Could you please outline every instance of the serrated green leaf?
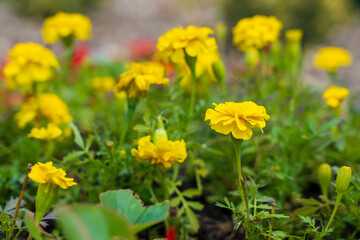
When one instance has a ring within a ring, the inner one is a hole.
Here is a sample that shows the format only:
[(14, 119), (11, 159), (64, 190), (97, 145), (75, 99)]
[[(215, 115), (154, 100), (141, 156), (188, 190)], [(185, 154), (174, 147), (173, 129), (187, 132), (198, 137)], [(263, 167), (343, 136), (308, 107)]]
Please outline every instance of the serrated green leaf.
[(86, 153), (83, 151), (74, 151), (68, 154), (63, 158), (63, 162), (67, 162), (77, 158), (83, 155), (84, 154)]
[(74, 140), (77, 145), (82, 149), (85, 150), (85, 145), (80, 133), (80, 132), (77, 127), (73, 122), (70, 122), (68, 126), (73, 130), (74, 136)]
[(199, 190), (197, 189), (186, 189), (186, 190), (182, 192), (182, 195), (188, 198), (193, 198), (195, 196), (199, 196), (201, 194)]
[(141, 124), (137, 124), (133, 127), (133, 131), (134, 130), (140, 133), (149, 133), (151, 130), (152, 129), (148, 126), (146, 126)]
[(181, 198), (180, 200), (180, 197), (175, 197), (170, 200), (170, 205), (171, 207), (175, 207), (179, 206)]
[(189, 201), (187, 201), (187, 203), (189, 206), (191, 208), (195, 210), (202, 210), (204, 207), (204, 205), (199, 202)]
[(192, 232), (197, 232), (200, 226), (199, 225), (198, 219), (197, 218), (193, 211), (189, 208), (186, 208), (185, 211), (186, 215), (189, 220), (191, 226)]

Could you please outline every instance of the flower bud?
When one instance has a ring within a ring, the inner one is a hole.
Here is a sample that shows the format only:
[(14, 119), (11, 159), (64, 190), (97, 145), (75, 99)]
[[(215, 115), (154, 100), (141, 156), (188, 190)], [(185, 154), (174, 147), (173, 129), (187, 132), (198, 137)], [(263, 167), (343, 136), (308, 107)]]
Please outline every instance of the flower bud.
[(326, 196), (327, 196), (327, 189), (331, 179), (331, 175), (332, 173), (331, 168), (329, 164), (324, 163), (322, 164), (321, 164), (318, 170), (318, 179), (322, 192), (323, 195)]
[(153, 141), (155, 145), (159, 142), (159, 140), (165, 139), (163, 140), (168, 140), (167, 132), (166, 131), (163, 125), (163, 123), (161, 117), (158, 117), (157, 120), (158, 120), (157, 127), (153, 136)]
[(345, 193), (350, 183), (351, 178), (352, 170), (350, 167), (344, 166), (342, 167), (341, 167), (337, 175), (336, 182), (336, 189), (337, 193)]
[(105, 145), (106, 145), (106, 148), (110, 151), (112, 151), (114, 147), (114, 142), (112, 141), (107, 141)]

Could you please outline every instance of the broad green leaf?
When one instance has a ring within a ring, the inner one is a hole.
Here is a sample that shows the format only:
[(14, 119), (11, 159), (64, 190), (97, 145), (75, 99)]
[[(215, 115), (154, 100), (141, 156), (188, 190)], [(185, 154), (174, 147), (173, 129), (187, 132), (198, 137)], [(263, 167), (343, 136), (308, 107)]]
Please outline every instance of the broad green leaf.
[(24, 221), (28, 231), (32, 236), (35, 240), (43, 240), (46, 239), (42, 237), (42, 231), (40, 227), (31, 216), (29, 213), (25, 213)]
[(126, 218), (115, 212), (101, 207), (102, 206), (82, 205), (77, 205), (73, 206), (66, 206), (58, 208), (56, 212), (60, 222), (63, 228), (66, 239), (71, 240), (106, 240), (119, 239), (134, 240), (136, 239), (132, 228), (130, 224), (126, 219)]
[(71, 123), (70, 121), (69, 126), (73, 131), (74, 135), (74, 140), (77, 145), (82, 149), (85, 149), (85, 145), (80, 133), (80, 132), (76, 126), (72, 121)]
[(138, 232), (153, 225), (165, 220), (168, 216), (169, 212), (169, 201), (165, 201), (151, 206), (144, 206), (142, 200), (137, 195), (133, 195), (132, 190), (128, 189), (121, 190), (109, 191), (100, 194), (100, 200), (102, 205), (108, 207), (115, 209), (123, 215), (128, 218), (131, 224), (133, 224), (136, 232)]

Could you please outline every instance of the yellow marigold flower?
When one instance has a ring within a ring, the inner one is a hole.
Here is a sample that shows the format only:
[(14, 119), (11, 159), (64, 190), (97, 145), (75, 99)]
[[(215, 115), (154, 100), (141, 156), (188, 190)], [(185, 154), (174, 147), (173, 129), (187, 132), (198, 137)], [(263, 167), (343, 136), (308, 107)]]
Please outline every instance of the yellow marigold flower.
[(138, 149), (133, 148), (131, 151), (132, 156), (136, 157), (137, 161), (143, 161), (148, 160), (151, 164), (162, 165), (166, 168), (170, 168), (172, 164), (177, 163), (181, 163), (186, 159), (187, 155), (186, 148), (186, 144), (184, 140), (178, 141), (170, 141), (165, 139), (161, 139), (155, 144), (150, 141), (151, 136), (146, 136), (138, 139)]
[(63, 169), (54, 167), (52, 162), (48, 162), (44, 164), (39, 162), (33, 166), (30, 173), (29, 174), (29, 178), (38, 183), (43, 184), (50, 182), (59, 186), (63, 189), (66, 189), (74, 185), (77, 185), (73, 178), (69, 178), (65, 177), (66, 173)]
[(303, 31), (300, 29), (290, 29), (285, 32), (285, 37), (287, 42), (290, 43), (299, 43), (301, 40), (303, 35)]
[(259, 106), (253, 102), (249, 101), (239, 103), (229, 102), (217, 104), (213, 103), (215, 110), (211, 109), (207, 109), (205, 116), (205, 121), (210, 119), (210, 124), (211, 128), (218, 132), (226, 135), (231, 132), (234, 138), (239, 139), (247, 140), (251, 138), (253, 133), (252, 128), (260, 128), (263, 133), (262, 129), (266, 126), (265, 120), (270, 119), (270, 115), (266, 114), (266, 110), (263, 106)]
[(109, 76), (106, 76), (102, 77), (96, 77), (92, 79), (92, 85), (96, 90), (103, 91), (109, 91), (113, 89), (116, 83), (115, 79), (113, 77)]
[(69, 114), (67, 105), (56, 95), (51, 93), (43, 93), (38, 95), (38, 97), (32, 97), (28, 99), (28, 101), (21, 105), (20, 110), (15, 116), (15, 118), (19, 127), (22, 128), (27, 124), (32, 121), (39, 121), (43, 118), (57, 125), (64, 124), (68, 123), (72, 121), (72, 116)]
[(327, 47), (321, 49), (317, 52), (314, 60), (314, 64), (317, 68), (327, 70), (325, 71), (332, 72), (337, 72), (337, 71), (339, 67), (343, 67), (350, 66), (352, 63), (352, 57), (350, 53), (346, 50), (342, 48), (332, 47)]
[(30, 42), (28, 43), (19, 43), (14, 46), (9, 52), (9, 62), (4, 68), (4, 74), (7, 84), (9, 88), (22, 88), (26, 87), (29, 88), (35, 82), (41, 82), (46, 81), (53, 77), (54, 73), (54, 68), (58, 67), (59, 65), (56, 57), (49, 49), (45, 48), (39, 44)]
[[(206, 79), (206, 83), (199, 81), (198, 84), (198, 88), (197, 86), (198, 91), (203, 91), (206, 84), (209, 85), (217, 82), (217, 79), (214, 72), (213, 68), (213, 64), (218, 61), (221, 61), (219, 55), (217, 51), (214, 52), (206, 54), (199, 54), (197, 58), (195, 70), (196, 72), (196, 76), (198, 79), (203, 76), (205, 76), (204, 79), (205, 81)], [(192, 78), (190, 70), (185, 61), (183, 61), (179, 64), (181, 70), (179, 76), (180, 78), (181, 76), (180, 84), (178, 84), (182, 87), (186, 87), (190, 92), (191, 88), (191, 84)]]
[(91, 27), (91, 23), (89, 18), (81, 14), (74, 14), (70, 13), (58, 12), (57, 14), (51, 17), (46, 18), (43, 25), (41, 32), (43, 36), (44, 42), (50, 44), (56, 43), (59, 39), (63, 39), (68, 37), (72, 37), (81, 40), (86, 40), (90, 38), (92, 34)]
[(153, 62), (146, 62), (144, 63), (132, 63), (129, 68), (128, 71), (120, 75), (119, 81), (115, 87), (115, 93), (119, 93), (122, 91), (126, 91), (129, 98), (135, 98), (140, 97), (145, 95), (149, 88), (151, 84), (168, 84), (169, 79), (164, 77), (164, 68), (161, 64)]
[(167, 59), (173, 62), (178, 62), (183, 61), (184, 57), (184, 49), (186, 54), (192, 57), (195, 57), (203, 53), (210, 53), (217, 50), (217, 45), (214, 37), (209, 36), (215, 32), (207, 27), (198, 27), (190, 25), (187, 28), (177, 27), (170, 30), (160, 37), (157, 44), (157, 47), (161, 55), (162, 55)]
[(279, 37), (282, 28), (282, 24), (276, 17), (272, 16), (267, 16), (257, 15), (250, 18), (241, 19), (233, 29), (233, 44), (241, 50), (243, 51), (247, 51), (252, 48), (259, 49), (263, 48), (268, 45), (277, 41)]
[(332, 86), (326, 90), (323, 95), (323, 98), (326, 99), (326, 103), (330, 106), (334, 108), (338, 107), (343, 99), (345, 99), (349, 94), (349, 90), (346, 88), (339, 87), (335, 86)]
[(62, 130), (56, 125), (53, 123), (49, 123), (47, 126), (47, 128), (42, 127), (40, 128), (32, 128), (30, 134), (29, 132), (28, 137), (30, 137), (42, 140), (46, 140), (48, 141), (54, 139), (58, 137), (62, 134)]

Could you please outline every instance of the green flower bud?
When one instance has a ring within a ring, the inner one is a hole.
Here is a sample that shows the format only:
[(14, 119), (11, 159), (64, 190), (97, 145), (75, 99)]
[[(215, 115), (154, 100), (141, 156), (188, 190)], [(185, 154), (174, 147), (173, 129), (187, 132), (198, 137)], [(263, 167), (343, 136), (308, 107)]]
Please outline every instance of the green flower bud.
[(155, 145), (159, 142), (159, 140), (165, 139), (163, 140), (168, 140), (167, 132), (166, 131), (163, 125), (163, 123), (161, 117), (158, 117), (157, 120), (158, 120), (157, 127), (153, 136), (153, 141)]
[(107, 141), (105, 145), (106, 145), (106, 148), (110, 151), (112, 151), (114, 148), (114, 142), (112, 141)]
[(318, 178), (321, 189), (322, 190), (322, 194), (327, 197), (327, 189), (331, 179), (331, 175), (332, 173), (331, 168), (329, 164), (324, 163), (322, 164), (321, 164), (318, 170)]
[(260, 61), (260, 56), (258, 50), (254, 49), (249, 49), (249, 50), (245, 52), (245, 58), (244, 58), (247, 65), (250, 69), (254, 68)]
[(351, 178), (352, 170), (350, 167), (344, 166), (342, 167), (341, 167), (337, 175), (336, 182), (336, 189), (337, 193), (345, 193), (350, 183)]
[(56, 184), (55, 185), (52, 181), (48, 181), (48, 182), (43, 184), (39, 184), (37, 192), (35, 207), (36, 207), (35, 218), (35, 219), (39, 224), (45, 214), (50, 208), (55, 199), (58, 188)]

